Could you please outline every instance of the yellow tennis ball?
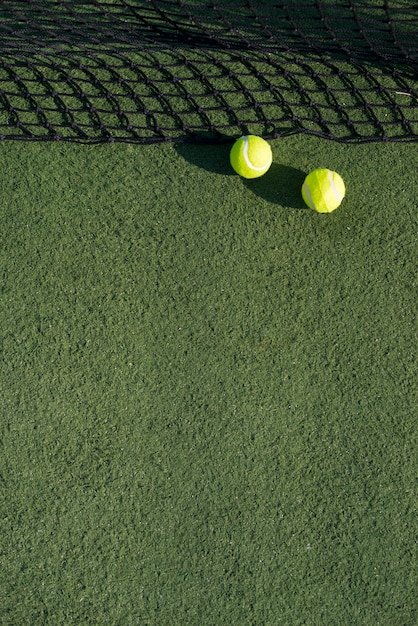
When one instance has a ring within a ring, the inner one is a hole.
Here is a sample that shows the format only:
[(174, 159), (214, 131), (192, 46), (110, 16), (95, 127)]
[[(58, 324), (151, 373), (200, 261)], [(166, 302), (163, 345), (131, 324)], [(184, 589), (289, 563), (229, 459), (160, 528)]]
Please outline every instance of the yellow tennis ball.
[(259, 177), (266, 173), (270, 167), (272, 162), (272, 152), (269, 144), (263, 138), (252, 135), (240, 137), (234, 144), (230, 152), (230, 163), (236, 173), (245, 178), (250, 179)]
[(302, 186), (302, 197), (308, 207), (320, 213), (329, 213), (339, 207), (345, 195), (345, 185), (343, 180), (339, 174), (328, 169), (316, 169), (308, 174)]

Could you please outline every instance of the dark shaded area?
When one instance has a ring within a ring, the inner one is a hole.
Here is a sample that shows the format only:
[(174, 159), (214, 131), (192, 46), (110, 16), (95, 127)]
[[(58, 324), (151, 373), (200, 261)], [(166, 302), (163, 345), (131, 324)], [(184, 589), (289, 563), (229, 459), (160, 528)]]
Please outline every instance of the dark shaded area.
[(249, 180), (243, 179), (244, 185), (256, 195), (271, 203), (302, 210), (309, 210), (303, 201), (301, 194), (301, 188), (307, 173), (293, 167), (276, 163), (273, 163), (268, 172), (263, 176), (259, 178)]
[(188, 162), (206, 171), (226, 176), (234, 176), (241, 181), (249, 190), (262, 199), (274, 204), (278, 204), (297, 209), (308, 209), (303, 201), (301, 194), (301, 188), (307, 173), (293, 167), (274, 162), (266, 174), (256, 179), (249, 179), (241, 178), (235, 173), (230, 164), (229, 156), (231, 145), (194, 145), (181, 143), (176, 145), (176, 151)]
[(182, 143), (178, 143), (176, 147), (177, 152), (187, 161), (207, 171), (223, 175), (231, 175), (236, 176), (230, 164), (229, 154), (231, 149), (231, 144), (217, 145), (193, 145)]

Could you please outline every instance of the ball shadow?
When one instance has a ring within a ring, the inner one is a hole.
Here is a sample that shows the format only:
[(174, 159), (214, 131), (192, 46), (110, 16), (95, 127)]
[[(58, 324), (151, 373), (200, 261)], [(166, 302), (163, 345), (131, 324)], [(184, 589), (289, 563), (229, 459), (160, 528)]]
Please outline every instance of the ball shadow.
[(179, 144), (175, 145), (176, 152), (188, 162), (204, 170), (225, 176), (234, 176), (256, 195), (271, 203), (302, 210), (309, 210), (302, 199), (301, 190), (306, 174), (301, 170), (285, 165), (274, 162), (266, 174), (256, 179), (248, 179), (240, 178), (232, 169), (229, 158), (231, 143), (202, 145), (196, 144)]
[(267, 173), (262, 177), (255, 179), (243, 179), (243, 184), (256, 195), (271, 203), (277, 204), (299, 210), (309, 210), (302, 199), (301, 190), (306, 174), (302, 171), (293, 167), (276, 163), (273, 163)]
[(197, 166), (202, 169), (211, 172), (224, 175), (234, 175), (229, 159), (229, 155), (231, 148), (231, 143), (219, 144), (208, 144), (204, 145), (194, 144), (183, 144), (179, 143), (174, 147), (180, 156), (190, 163)]

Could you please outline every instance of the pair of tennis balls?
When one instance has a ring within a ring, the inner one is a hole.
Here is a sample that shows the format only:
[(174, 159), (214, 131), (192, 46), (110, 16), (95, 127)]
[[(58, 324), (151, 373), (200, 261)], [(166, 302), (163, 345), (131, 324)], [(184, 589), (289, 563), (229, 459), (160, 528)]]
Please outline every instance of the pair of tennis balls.
[[(308, 207), (320, 213), (329, 213), (335, 210), (341, 203), (345, 195), (345, 186), (341, 176), (337, 173), (327, 169), (316, 169), (308, 174), (302, 186), (302, 197)], [(259, 177), (266, 173), (272, 164), (272, 152), (269, 144), (260, 137), (252, 135), (240, 137), (233, 145), (230, 154), (230, 161), (234, 170), (244, 178), (251, 179)]]

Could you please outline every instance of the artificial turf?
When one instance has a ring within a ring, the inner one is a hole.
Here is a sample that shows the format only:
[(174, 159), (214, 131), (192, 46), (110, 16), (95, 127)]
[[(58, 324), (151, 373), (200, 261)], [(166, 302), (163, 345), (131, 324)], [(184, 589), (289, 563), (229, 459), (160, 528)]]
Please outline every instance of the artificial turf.
[[(418, 623), (417, 578), (416, 267), (417, 152), (415, 144), (342, 145), (311, 137), (294, 136), (272, 142), (275, 163), (265, 177), (248, 183), (233, 174), (228, 163), (228, 146), (96, 146), (3, 142), (0, 146), (1, 275), (0, 482), (0, 623), (6, 626), (71, 625), (227, 626), (414, 626)], [(348, 197), (332, 215), (318, 215), (303, 206), (299, 190), (305, 174), (316, 167), (331, 167), (345, 178)]]

